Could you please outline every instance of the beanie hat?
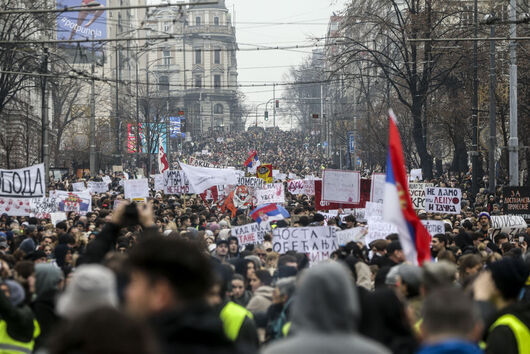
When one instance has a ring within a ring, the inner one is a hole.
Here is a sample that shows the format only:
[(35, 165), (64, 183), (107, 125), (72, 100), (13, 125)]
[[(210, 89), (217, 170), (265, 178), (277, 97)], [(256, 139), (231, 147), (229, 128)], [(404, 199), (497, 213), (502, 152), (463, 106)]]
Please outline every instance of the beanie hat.
[(486, 216), (489, 219), (491, 220), (490, 214), (487, 212), (482, 212), (478, 214), (478, 218), (479, 220), (482, 216)]
[(93, 264), (80, 266), (76, 269), (71, 280), (63, 294), (59, 297), (56, 308), (59, 315), (65, 318), (72, 319), (80, 315), (100, 307), (110, 306), (111, 307), (118, 307), (118, 301), (116, 279), (114, 273), (109, 269), (101, 265)]
[(491, 263), (488, 268), (491, 272), (491, 274), (497, 288), (505, 299), (515, 299), (524, 285), (529, 275), (529, 270), (525, 263), (521, 259), (509, 258), (504, 258), (504, 259)]
[(222, 244), (224, 244), (228, 246), (228, 241), (227, 239), (223, 239), (219, 238), (216, 243), (217, 247), (218, 246)]
[(12, 306), (17, 306), (21, 304), (24, 300), (25, 298), (25, 292), (23, 287), (17, 282), (13, 280), (6, 280), (5, 283), (8, 287), (9, 288), (10, 296), (9, 300)]

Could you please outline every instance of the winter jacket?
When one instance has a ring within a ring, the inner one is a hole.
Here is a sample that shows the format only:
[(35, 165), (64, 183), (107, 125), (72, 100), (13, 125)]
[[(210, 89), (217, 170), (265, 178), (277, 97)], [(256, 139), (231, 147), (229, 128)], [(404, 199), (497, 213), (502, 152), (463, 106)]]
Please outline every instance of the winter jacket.
[[(512, 329), (506, 325), (501, 325), (493, 326), (498, 319), (506, 315), (513, 315), (520, 324), (530, 331), (530, 304), (526, 302), (518, 302), (507, 307), (498, 313), (495, 317), (486, 327), (487, 329), (485, 333), (486, 351), (487, 354), (521, 354), (518, 349), (518, 343)], [(530, 353), (530, 343), (525, 343), (526, 347)]]
[(382, 354), (391, 353), (385, 347), (357, 333), (357, 328), (361, 313), (358, 295), (347, 269), (342, 265), (334, 262), (320, 264), (308, 269), (302, 278), (293, 303), (291, 315), (292, 326), (288, 337), (272, 343), (263, 350), (262, 354), (288, 354), (292, 353), (319, 354), (359, 353), (368, 354), (373, 353)]
[[(237, 353), (243, 353), (243, 350), (227, 338), (224, 331), (222, 322), (215, 310), (212, 309), (205, 305), (200, 304), (187, 306), (183, 311), (165, 311), (151, 316), (149, 322), (153, 331), (158, 338), (162, 354), (182, 353), (191, 354), (205, 354), (216, 353), (220, 354)], [(246, 347), (244, 353), (253, 353)]]
[(263, 285), (256, 290), (253, 297), (252, 297), (247, 305), (247, 309), (253, 313), (265, 313), (268, 309), (272, 302), (273, 288), (269, 286)]
[(241, 297), (237, 298), (232, 297), (232, 301), (237, 304), (241, 306), (246, 307), (251, 299), (252, 298), (252, 294), (250, 291), (246, 290), (245, 290), (244, 294)]
[(475, 344), (470, 342), (455, 339), (438, 343), (426, 345), (421, 348), (416, 354), (479, 354), (483, 353), (481, 349)]

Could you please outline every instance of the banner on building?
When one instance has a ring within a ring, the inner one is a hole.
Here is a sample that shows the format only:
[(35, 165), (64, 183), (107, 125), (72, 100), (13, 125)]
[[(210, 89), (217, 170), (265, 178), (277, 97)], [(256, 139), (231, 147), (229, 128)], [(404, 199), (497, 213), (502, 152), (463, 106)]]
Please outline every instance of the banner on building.
[[(79, 0), (57, 0), (57, 9), (63, 9), (67, 7), (80, 8), (90, 8), (92, 11), (70, 11), (60, 12), (57, 17), (57, 40), (103, 40), (107, 38), (107, 13), (104, 9), (107, 5), (107, 0), (97, 0), (93, 1)], [(91, 47), (92, 43), (79, 42), (81, 46)]]

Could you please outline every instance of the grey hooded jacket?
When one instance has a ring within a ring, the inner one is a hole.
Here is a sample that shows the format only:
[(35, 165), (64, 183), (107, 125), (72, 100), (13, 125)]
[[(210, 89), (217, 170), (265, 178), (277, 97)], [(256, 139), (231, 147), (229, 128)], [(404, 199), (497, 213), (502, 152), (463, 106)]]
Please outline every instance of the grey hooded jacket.
[(346, 268), (337, 262), (318, 264), (305, 272), (302, 278), (293, 303), (291, 335), (264, 348), (262, 354), (276, 354), (303, 353), (308, 354), (361, 353), (365, 354), (374, 353), (382, 354), (391, 353), (388, 349), (374, 341), (357, 333), (357, 325), (360, 319), (361, 311), (357, 292)]

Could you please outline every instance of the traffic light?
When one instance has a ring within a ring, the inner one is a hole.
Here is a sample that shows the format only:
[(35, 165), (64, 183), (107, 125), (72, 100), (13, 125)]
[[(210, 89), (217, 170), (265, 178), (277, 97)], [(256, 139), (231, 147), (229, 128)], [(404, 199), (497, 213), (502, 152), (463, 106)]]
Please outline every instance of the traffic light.
[(265, 111), (264, 114), (264, 118), (267, 122), (268, 118), (268, 111)]
[(278, 108), (279, 108), (279, 100), (276, 100), (275, 103), (275, 107)]

